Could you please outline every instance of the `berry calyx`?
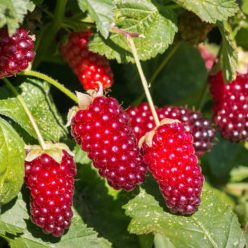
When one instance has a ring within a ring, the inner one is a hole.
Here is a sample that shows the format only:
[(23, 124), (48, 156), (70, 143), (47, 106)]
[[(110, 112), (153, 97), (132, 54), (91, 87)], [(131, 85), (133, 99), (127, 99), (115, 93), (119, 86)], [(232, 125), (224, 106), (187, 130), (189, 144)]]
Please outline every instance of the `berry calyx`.
[(99, 86), (97, 82), (101, 83), (104, 89), (108, 89), (113, 83), (113, 76), (108, 60), (104, 57), (98, 54), (89, 51), (87, 46), (89, 39), (92, 35), (90, 31), (83, 32), (75, 32), (70, 34), (66, 43), (62, 46), (61, 51), (63, 57), (72, 69), (75, 74), (76, 74), (84, 89), (85, 90), (98, 90)]
[(32, 38), (25, 29), (21, 28), (17, 29), (14, 35), (9, 36), (6, 28), (2, 28), (0, 31), (0, 78), (9, 77), (15, 75), (20, 72), (28, 68), (29, 63), (32, 62), (35, 56), (34, 47), (34, 43)]
[[(212, 126), (211, 122), (206, 118), (204, 118), (200, 112), (196, 112), (187, 108), (181, 107), (165, 106), (160, 109), (156, 107), (156, 109), (160, 121), (165, 118), (169, 118), (174, 120), (178, 120), (184, 123), (186, 130), (190, 132), (193, 136), (195, 149), (198, 156), (202, 155), (212, 147), (215, 134), (215, 130)], [(155, 126), (155, 125), (148, 103), (143, 103), (138, 106), (128, 108), (126, 112), (130, 115), (131, 125), (133, 127), (135, 134), (138, 140), (147, 132), (152, 130)]]
[(214, 113), (213, 118), (215, 122), (219, 128), (221, 133), (223, 137), (232, 141), (235, 142), (245, 141), (248, 140), (248, 74), (238, 74), (235, 80), (229, 83), (225, 84), (222, 74), (222, 72), (218, 72), (217, 74), (210, 77), (210, 90), (213, 96), (214, 103), (213, 108)]
[(77, 142), (83, 150), (87, 152), (89, 157), (93, 162), (93, 165), (99, 170), (99, 174), (107, 179), (108, 183), (115, 189), (123, 189), (128, 191), (134, 189), (136, 185), (143, 182), (145, 177), (146, 169), (141, 156), (134, 133), (129, 123), (129, 118), (116, 99), (109, 97), (97, 96), (91, 99), (92, 101), (87, 108), (77, 110), (77, 111), (71, 122), (72, 134)]
[(190, 215), (194, 213), (200, 204), (200, 197), (204, 180), (193, 146), (193, 138), (191, 134), (185, 131), (185, 128), (182, 123), (175, 122), (171, 122), (167, 124), (163, 124), (153, 131), (152, 138), (150, 136), (148, 143), (144, 142), (142, 148), (144, 155), (144, 160), (153, 176), (158, 183), (166, 204), (172, 213), (179, 213), (183, 215)]
[[(33, 150), (28, 148), (25, 164), (25, 182), (31, 193), (31, 199), (30, 204), (31, 210), (31, 220), (46, 233), (58, 237), (62, 235), (65, 230), (69, 228), (73, 214), (71, 207), (72, 205), (74, 190), (74, 179), (76, 172), (75, 164), (71, 155), (68, 151), (68, 149), (58, 150), (50, 149), (52, 150), (43, 151), (35, 146)], [(52, 148), (56, 148), (54, 144)]]

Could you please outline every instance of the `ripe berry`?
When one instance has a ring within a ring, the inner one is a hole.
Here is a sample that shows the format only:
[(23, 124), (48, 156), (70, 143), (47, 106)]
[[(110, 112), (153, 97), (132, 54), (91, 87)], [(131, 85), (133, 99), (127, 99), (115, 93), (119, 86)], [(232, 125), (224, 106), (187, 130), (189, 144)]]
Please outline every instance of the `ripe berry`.
[(229, 83), (225, 85), (221, 72), (219, 72), (215, 75), (210, 77), (210, 89), (213, 96), (214, 104), (213, 109), (214, 114), (213, 118), (215, 122), (219, 128), (223, 137), (232, 141), (236, 142), (248, 140), (248, 74), (239, 74), (236, 79)]
[(144, 181), (146, 169), (143, 163), (138, 147), (136, 138), (130, 125), (128, 116), (119, 104), (117, 100), (113, 98), (101, 96), (97, 96), (99, 97), (93, 98), (93, 102), (89, 105), (87, 109), (79, 109), (72, 120), (72, 134), (80, 145), (82, 149), (88, 153), (89, 158), (93, 161), (93, 165), (99, 170), (100, 175), (106, 178), (108, 182), (113, 188), (118, 189), (132, 190), (136, 185)]
[(179, 213), (185, 215), (190, 215), (194, 213), (200, 204), (200, 199), (204, 178), (201, 172), (201, 168), (198, 164), (198, 160), (195, 154), (193, 143), (193, 138), (189, 132), (185, 132), (185, 128), (182, 123), (174, 123), (164, 124), (157, 128), (152, 139), (151, 144), (147, 144), (144, 142), (142, 146), (144, 155), (144, 160), (152, 174), (158, 183), (167, 206), (173, 213)]
[(111, 69), (108, 60), (104, 57), (95, 53), (89, 51), (87, 45), (91, 34), (90, 30), (85, 32), (79, 32), (71, 33), (66, 44), (62, 46), (61, 51), (62, 55), (67, 63), (68, 63), (80, 81), (83, 87), (86, 91), (91, 89), (92, 90), (99, 90), (98, 82), (102, 83), (103, 89), (108, 89), (113, 83), (113, 77)]
[(29, 63), (32, 62), (35, 56), (35, 52), (33, 51), (34, 47), (33, 41), (26, 30), (22, 28), (17, 29), (16, 33), (10, 37), (6, 28), (2, 28), (0, 31), (0, 78), (12, 76), (24, 70), (28, 67)]
[[(160, 120), (167, 118), (178, 120), (184, 123), (186, 130), (190, 132), (193, 136), (194, 140), (194, 145), (197, 155), (200, 156), (212, 147), (213, 142), (215, 135), (215, 130), (212, 126), (210, 121), (206, 118), (204, 118), (200, 112), (195, 112), (189, 109), (182, 107), (163, 106), (165, 107), (159, 109), (156, 108), (157, 113)], [(130, 117), (131, 121), (131, 125), (133, 128), (136, 136), (138, 140), (147, 132), (152, 130), (155, 126), (155, 125), (148, 103), (143, 103), (138, 106), (128, 108), (127, 111)]]
[(209, 71), (211, 70), (213, 66), (215, 61), (216, 61), (216, 57), (205, 45), (201, 44), (198, 47), (199, 53), (200, 51), (201, 56), (203, 59), (204, 60), (206, 69)]
[(64, 233), (65, 229), (69, 228), (73, 214), (71, 210), (74, 191), (74, 179), (76, 172), (75, 165), (72, 157), (67, 151), (63, 150), (62, 160), (61, 163), (56, 162), (52, 157), (47, 154), (42, 154), (30, 162), (26, 161), (25, 164), (25, 181), (27, 186), (31, 192), (31, 217), (33, 222), (38, 226), (42, 228), (45, 233), (50, 233), (54, 236), (59, 237)]

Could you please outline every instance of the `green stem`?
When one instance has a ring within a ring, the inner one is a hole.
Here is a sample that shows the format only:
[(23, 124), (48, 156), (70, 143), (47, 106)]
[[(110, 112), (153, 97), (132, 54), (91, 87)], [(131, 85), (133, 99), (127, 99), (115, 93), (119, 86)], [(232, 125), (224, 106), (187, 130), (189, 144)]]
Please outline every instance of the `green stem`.
[(149, 89), (148, 84), (140, 63), (138, 55), (137, 50), (133, 41), (132, 37), (131, 37), (128, 35), (126, 36), (132, 52), (135, 62), (136, 66), (140, 76), (141, 80), (145, 93), (146, 97), (152, 113), (156, 126), (160, 126), (160, 122), (154, 105), (153, 100), (149, 91)]
[(18, 75), (21, 75), (30, 76), (38, 78), (43, 80), (54, 86), (60, 90), (62, 92), (70, 98), (76, 103), (78, 103), (78, 100), (76, 95), (64, 86), (57, 81), (52, 78), (51, 77), (39, 72), (30, 70), (26, 70), (28, 71), (24, 71)]
[(38, 139), (39, 143), (41, 146), (44, 151), (46, 149), (46, 145), (44, 140), (36, 123), (32, 114), (28, 108), (24, 100), (20, 94), (19, 94), (15, 88), (8, 79), (4, 78), (3, 80), (7, 86), (13, 93), (19, 101), (26, 113), (33, 127)]
[(208, 91), (208, 80), (207, 80), (201, 93), (199, 99), (197, 106), (198, 106), (198, 110), (201, 111), (204, 105), (205, 101)]
[(55, 9), (54, 18), (52, 24), (41, 34), (42, 36), (42, 42), (40, 42), (40, 43), (37, 50), (39, 55), (34, 62), (34, 67), (37, 67), (41, 62), (43, 58), (47, 53), (49, 50), (50, 45), (54, 42), (54, 38), (60, 28), (61, 24), (63, 23), (64, 13), (67, 2), (67, 0), (57, 0)]

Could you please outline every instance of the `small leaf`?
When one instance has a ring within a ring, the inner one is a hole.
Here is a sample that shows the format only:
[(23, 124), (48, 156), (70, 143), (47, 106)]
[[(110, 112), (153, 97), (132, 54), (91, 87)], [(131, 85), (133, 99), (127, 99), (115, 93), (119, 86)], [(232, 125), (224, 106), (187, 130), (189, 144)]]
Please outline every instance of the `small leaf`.
[[(147, 60), (155, 56), (159, 53), (163, 53), (173, 41), (175, 33), (177, 32), (176, 19), (175, 15), (173, 11), (162, 7), (159, 9), (150, 1), (146, 0), (142, 1), (128, 0), (126, 1), (116, 0), (115, 19), (115, 23), (117, 27), (123, 29), (128, 32), (132, 32), (144, 35), (146, 38), (134, 38), (135, 45), (138, 51), (139, 58), (142, 60)], [(89, 48), (94, 52), (104, 55), (109, 59), (115, 59), (120, 63), (126, 63), (134, 60), (125, 37), (119, 34), (114, 33), (106, 40), (99, 35), (96, 35), (90, 43)]]
[(0, 117), (0, 206), (7, 203), (11, 200), (17, 195), (21, 188), (23, 183), (24, 173), (24, 158), (25, 154), (24, 147), (24, 142), (10, 125), (4, 120)]
[(212, 23), (216, 23), (218, 21), (224, 21), (235, 14), (238, 10), (238, 6), (235, 0), (193, 0), (195, 1), (189, 0), (174, 0), (174, 2), (188, 10), (193, 12), (200, 17), (203, 21)]
[(129, 226), (129, 231), (138, 235), (151, 233), (164, 235), (176, 248), (185, 248), (189, 247), (194, 248), (208, 248), (244, 247), (245, 241), (244, 237), (236, 216), (232, 211), (230, 207), (220, 200), (216, 194), (213, 191), (204, 189), (202, 195), (202, 202), (198, 211), (193, 215), (189, 217), (174, 215), (164, 212), (156, 200), (142, 189), (141, 190), (140, 194), (133, 199), (125, 206), (126, 214), (132, 218), (131, 222)]
[(1, 0), (0, 3), (0, 28), (6, 25), (11, 36), (19, 26), (19, 24), (23, 22), (24, 17), (27, 13), (29, 11), (33, 11), (33, 10), (35, 6), (30, 0)]
[(114, 20), (114, 15), (113, 8), (114, 10), (114, 5), (112, 0), (78, 0), (78, 2), (79, 6), (82, 11), (88, 11), (90, 18), (96, 22), (97, 29), (100, 31), (104, 38), (107, 38), (109, 34), (110, 27)]
[[(63, 126), (62, 120), (57, 111), (55, 106), (50, 99), (49, 94), (49, 89), (48, 85), (37, 80), (31, 79), (26, 79), (25, 82), (20, 85), (21, 90), (21, 94), (29, 109), (34, 117), (43, 136), (46, 140), (59, 141), (66, 134), (66, 130)], [(4, 115), (12, 119), (16, 122), (28, 133), (32, 136), (36, 138), (36, 135), (31, 123), (19, 101), (16, 97), (8, 98), (9, 99), (0, 100), (0, 114)]]
[(222, 40), (221, 57), (220, 55), (222, 69), (223, 71), (225, 81), (229, 82), (235, 79), (236, 77), (236, 73), (238, 61), (238, 53), (237, 48), (234, 37), (232, 32), (231, 27), (227, 22), (223, 22), (223, 23), (218, 22), (218, 26), (222, 36)]

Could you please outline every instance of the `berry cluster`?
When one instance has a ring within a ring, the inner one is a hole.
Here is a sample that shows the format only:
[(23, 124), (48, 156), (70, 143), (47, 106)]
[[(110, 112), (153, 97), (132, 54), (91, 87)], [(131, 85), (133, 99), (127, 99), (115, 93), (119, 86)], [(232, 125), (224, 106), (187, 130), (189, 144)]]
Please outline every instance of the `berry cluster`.
[(173, 123), (164, 124), (157, 128), (152, 139), (152, 144), (149, 145), (144, 142), (142, 146), (144, 155), (144, 161), (148, 166), (149, 169), (159, 185), (167, 206), (172, 212), (187, 215), (193, 214), (197, 209), (200, 203), (200, 197), (204, 178), (201, 172), (201, 168), (198, 164), (198, 160), (195, 154), (192, 135), (188, 132), (186, 132), (182, 123), (177, 123)]
[[(160, 120), (167, 118), (178, 120), (184, 123), (186, 130), (190, 132), (193, 136), (194, 140), (194, 145), (197, 155), (200, 156), (205, 152), (211, 148), (215, 135), (215, 131), (211, 123), (208, 119), (204, 118), (200, 112), (195, 112), (189, 109), (181, 107), (164, 106), (164, 107), (160, 109), (156, 108), (157, 113)], [(131, 120), (131, 124), (138, 140), (147, 132), (153, 129), (155, 125), (150, 109), (147, 103), (143, 103), (138, 106), (127, 109), (127, 113), (129, 114)]]
[(215, 122), (219, 128), (224, 138), (228, 139), (232, 141), (237, 142), (245, 140), (248, 140), (248, 74), (239, 74), (235, 80), (230, 83), (226, 84), (225, 83), (221, 72), (219, 72), (215, 75), (210, 77), (210, 90), (213, 96), (214, 103), (213, 108), (214, 113), (213, 118)]
[(91, 34), (90, 30), (85, 32), (77, 32), (69, 34), (68, 40), (66, 44), (61, 47), (61, 52), (65, 60), (70, 66), (79, 79), (85, 90), (98, 90), (99, 87), (97, 82), (101, 83), (104, 89), (108, 89), (113, 83), (113, 77), (111, 69), (108, 60), (102, 56), (89, 51), (87, 45)]
[(59, 237), (64, 233), (64, 230), (69, 228), (73, 214), (71, 210), (74, 190), (74, 179), (76, 172), (75, 165), (72, 156), (65, 151), (63, 151), (62, 160), (60, 164), (47, 154), (43, 154), (29, 162), (25, 161), (25, 181), (27, 186), (31, 192), (31, 217), (33, 222), (38, 226), (42, 228), (45, 233), (50, 233), (54, 236)]
[(10, 37), (6, 28), (2, 28), (0, 31), (0, 78), (12, 76), (28, 68), (29, 63), (32, 62), (35, 56), (35, 52), (33, 51), (34, 47), (33, 41), (26, 30), (22, 28), (17, 29), (16, 33)]
[(144, 166), (134, 133), (130, 125), (128, 116), (118, 103), (116, 99), (102, 96), (97, 97), (92, 99), (93, 102), (89, 105), (87, 109), (79, 109), (72, 120), (72, 133), (76, 140), (81, 146), (82, 149), (87, 152), (89, 157), (93, 162), (94, 166), (99, 170), (100, 175), (106, 178), (108, 182), (113, 188), (118, 189), (132, 190), (136, 185), (144, 181), (146, 171), (146, 167)]

